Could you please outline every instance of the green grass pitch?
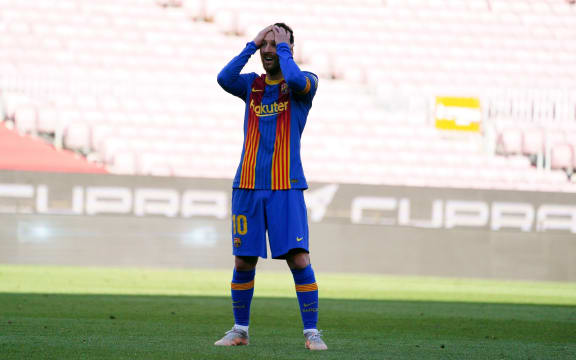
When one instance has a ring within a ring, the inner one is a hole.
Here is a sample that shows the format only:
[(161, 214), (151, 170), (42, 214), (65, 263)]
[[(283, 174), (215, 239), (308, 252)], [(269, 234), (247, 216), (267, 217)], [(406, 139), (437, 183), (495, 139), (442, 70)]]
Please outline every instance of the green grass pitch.
[(221, 348), (212, 345), (233, 323), (229, 295), (230, 272), (212, 271), (14, 266), (2, 265), (0, 269), (0, 359), (376, 359), (576, 359), (576, 283), (505, 282), (499, 281), (357, 275), (317, 274), (320, 291), (320, 326), (330, 350), (323, 352), (312, 352), (305, 350), (295, 292), (290, 273), (257, 272), (250, 333), (251, 345), (247, 347)]

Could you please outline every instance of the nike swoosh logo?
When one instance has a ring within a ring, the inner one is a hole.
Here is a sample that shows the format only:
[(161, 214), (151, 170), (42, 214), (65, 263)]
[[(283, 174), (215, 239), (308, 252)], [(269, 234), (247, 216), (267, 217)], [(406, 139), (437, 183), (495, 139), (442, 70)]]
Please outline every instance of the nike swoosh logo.
[(260, 90), (252, 88), (252, 92), (261, 92), (264, 90)]
[(313, 302), (308, 304), (304, 303), (303, 304), (304, 307), (308, 307), (317, 303), (316, 301)]
[(303, 237), (297, 237), (296, 240), (298, 242), (302, 241), (303, 239)]

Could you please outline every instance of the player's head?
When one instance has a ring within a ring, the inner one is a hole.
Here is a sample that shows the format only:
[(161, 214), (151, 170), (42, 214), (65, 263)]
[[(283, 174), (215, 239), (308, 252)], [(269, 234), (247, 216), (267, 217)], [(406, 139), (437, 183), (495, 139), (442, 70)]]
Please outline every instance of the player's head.
[[(265, 71), (270, 74), (275, 74), (280, 71), (280, 67), (278, 57), (276, 53), (276, 45), (274, 33), (272, 30), (265, 35), (264, 39), (260, 48), (260, 53), (263, 66)], [(293, 52), (294, 39), (293, 30), (289, 26), (283, 23), (275, 23), (274, 25), (279, 27), (287, 31), (290, 35), (290, 48)]]
[(290, 34), (290, 44), (292, 48), (294, 44), (294, 38), (293, 31), (289, 26), (284, 23), (275, 23), (274, 25), (284, 29), (285, 30)]

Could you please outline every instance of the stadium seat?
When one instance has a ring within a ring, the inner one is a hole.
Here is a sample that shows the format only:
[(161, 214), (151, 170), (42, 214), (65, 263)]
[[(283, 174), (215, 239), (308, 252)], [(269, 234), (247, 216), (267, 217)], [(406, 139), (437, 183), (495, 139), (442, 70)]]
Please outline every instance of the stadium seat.
[(502, 154), (510, 155), (522, 153), (522, 131), (517, 128), (506, 128), (499, 133), (497, 143), (497, 147)]
[(551, 150), (551, 155), (550, 164), (552, 169), (555, 170), (562, 169), (567, 170), (572, 168), (574, 161), (574, 150), (572, 146), (573, 145), (560, 143), (552, 145)]
[(139, 155), (137, 161), (137, 165), (138, 173), (145, 175), (168, 176), (172, 176), (172, 168), (170, 162), (169, 157), (163, 154), (150, 152), (146, 152)]
[(533, 155), (542, 154), (545, 150), (545, 134), (543, 129), (531, 127), (526, 127), (523, 132), (522, 143), (522, 154), (527, 155)]
[(70, 124), (64, 131), (63, 138), (63, 146), (68, 149), (77, 150), (82, 152), (86, 154), (90, 152), (91, 146), (91, 134), (89, 125), (84, 123), (78, 123), (74, 124)]
[(60, 121), (60, 111), (56, 107), (49, 105), (39, 107), (38, 111), (37, 126), (37, 131), (45, 133), (55, 133), (59, 127)]
[(15, 126), (18, 131), (22, 133), (36, 133), (38, 124), (37, 119), (38, 115), (36, 106), (26, 105), (22, 105), (17, 107), (14, 111), (14, 120)]
[(3, 91), (2, 93), (4, 113), (7, 119), (13, 119), (16, 111), (19, 107), (26, 106), (33, 106), (33, 102), (29, 96), (23, 94), (15, 93), (7, 91)]
[(553, 148), (555, 145), (560, 144), (564, 144), (566, 141), (566, 135), (565, 131), (556, 129), (548, 129), (546, 132), (546, 147), (549, 149)]
[(136, 154), (132, 152), (128, 151), (120, 151), (113, 154), (109, 163), (109, 171), (116, 174), (133, 175), (137, 173), (136, 164)]

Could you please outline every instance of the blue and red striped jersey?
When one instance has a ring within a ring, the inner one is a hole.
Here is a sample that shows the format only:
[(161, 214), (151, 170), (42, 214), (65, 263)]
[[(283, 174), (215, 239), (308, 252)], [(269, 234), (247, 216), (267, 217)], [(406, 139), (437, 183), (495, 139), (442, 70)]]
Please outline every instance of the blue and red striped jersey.
[(264, 75), (254, 73), (239, 74), (251, 55), (255, 53), (258, 47), (251, 41), (243, 51), (224, 67), (218, 76), (218, 82), (228, 92), (245, 100), (244, 133), (244, 142), (240, 161), (233, 184), (233, 188), (282, 190), (291, 189), (304, 189), (308, 187), (304, 174), (300, 154), (300, 141), (318, 84), (318, 77), (312, 73), (300, 70), (293, 59), (289, 46), (284, 43), (279, 43), (276, 50), (284, 79), (272, 81)]

